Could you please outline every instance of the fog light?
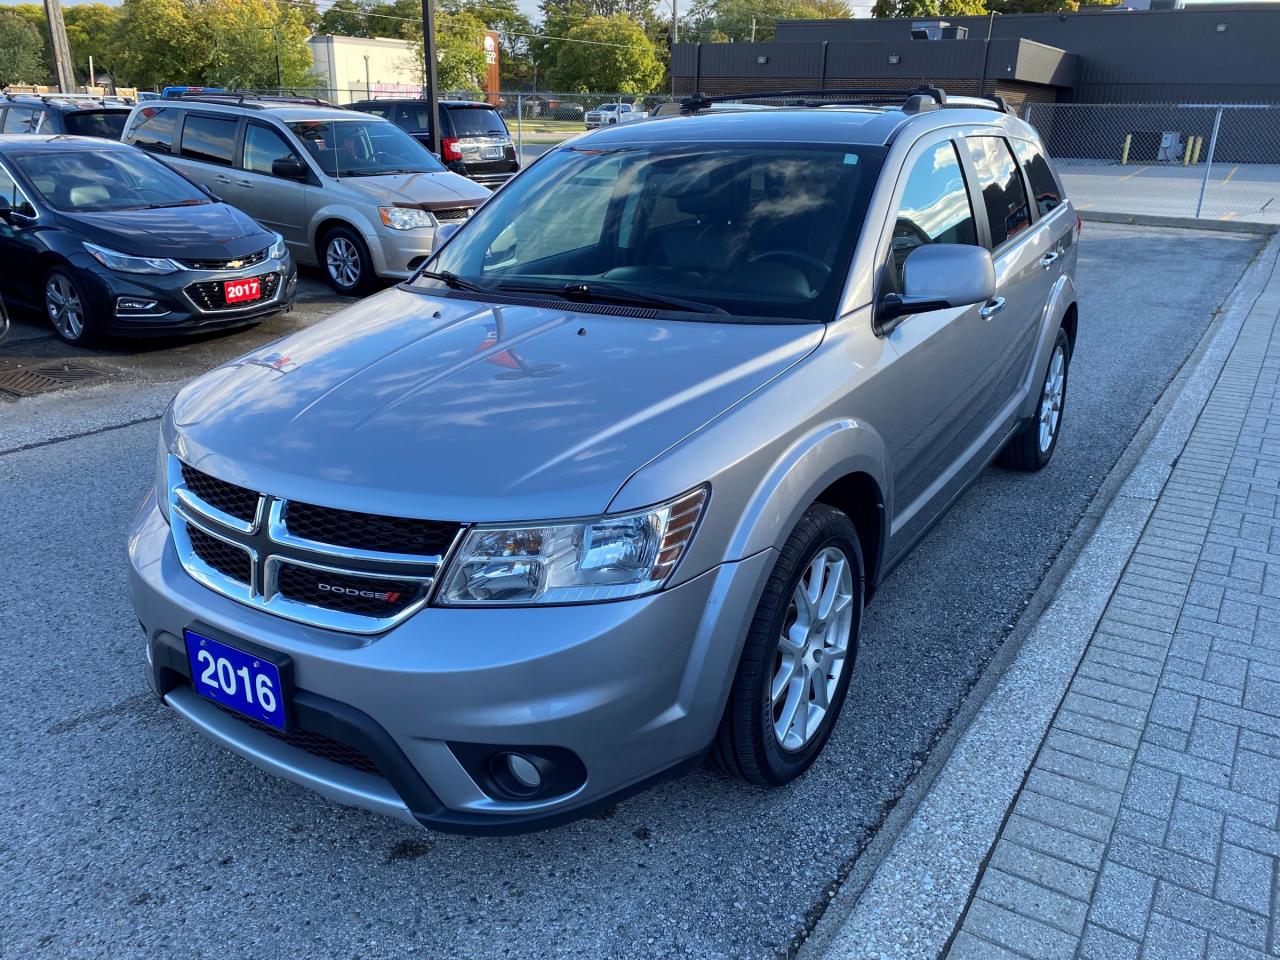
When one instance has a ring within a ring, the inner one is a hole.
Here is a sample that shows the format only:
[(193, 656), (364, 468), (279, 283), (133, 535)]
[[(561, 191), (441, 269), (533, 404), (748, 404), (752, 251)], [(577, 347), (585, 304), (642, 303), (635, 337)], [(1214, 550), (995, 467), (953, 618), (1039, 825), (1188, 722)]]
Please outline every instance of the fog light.
[(154, 300), (130, 297), (122, 297), (117, 300), (116, 310), (117, 314), (150, 312), (156, 308), (157, 302)]
[(518, 754), (511, 753), (505, 756), (506, 770), (519, 785), (530, 791), (535, 791), (540, 787), (542, 778), (536, 766), (524, 757)]

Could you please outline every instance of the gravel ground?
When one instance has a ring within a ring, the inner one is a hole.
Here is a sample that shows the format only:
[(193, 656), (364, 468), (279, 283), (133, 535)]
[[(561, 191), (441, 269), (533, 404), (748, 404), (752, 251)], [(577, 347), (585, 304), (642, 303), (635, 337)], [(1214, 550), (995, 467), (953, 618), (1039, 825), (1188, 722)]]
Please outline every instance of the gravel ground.
[[(1080, 333), (1063, 436), (1053, 467), (1038, 477), (988, 470), (890, 579), (869, 610), (850, 700), (823, 758), (803, 780), (777, 792), (754, 791), (702, 770), (627, 801), (595, 818), (538, 835), (481, 839), (432, 834), (332, 804), (264, 773), (202, 739), (151, 698), (141, 676), (142, 645), (125, 592), (123, 533), (153, 470), (155, 423), (126, 426), (0, 455), (0, 502), (6, 506), (0, 568), (17, 573), (0, 597), (0, 866), (0, 957), (432, 957), (775, 957), (790, 952), (822, 910), (828, 895), (925, 758), (1151, 405), (1195, 344), (1257, 247), (1253, 238), (1088, 223), (1082, 240)], [(79, 433), (74, 393), (38, 407), (40, 417), (63, 418), (45, 436)], [(26, 402), (0, 404), (0, 450), (24, 413), (38, 408)]]

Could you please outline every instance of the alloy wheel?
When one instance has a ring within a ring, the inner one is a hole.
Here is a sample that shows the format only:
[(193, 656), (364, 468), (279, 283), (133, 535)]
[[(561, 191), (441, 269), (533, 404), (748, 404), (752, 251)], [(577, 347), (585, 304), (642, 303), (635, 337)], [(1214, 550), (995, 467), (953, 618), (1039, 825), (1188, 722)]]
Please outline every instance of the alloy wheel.
[(795, 587), (783, 630), (780, 636), (770, 688), (774, 733), (780, 747), (790, 751), (800, 750), (818, 734), (840, 682), (845, 666), (854, 611), (854, 588), (850, 561), (839, 547), (826, 547), (815, 556)]
[(338, 236), (329, 241), (326, 253), (326, 265), (330, 275), (341, 286), (349, 288), (356, 286), (360, 278), (361, 268), (360, 254), (355, 245), (347, 237)]
[(1054, 441), (1060, 420), (1065, 390), (1065, 352), (1060, 344), (1055, 347), (1043, 388), (1040, 406), (1039, 421), (1039, 449), (1042, 454), (1046, 453)]
[(79, 339), (84, 329), (84, 308), (79, 294), (71, 280), (61, 273), (53, 273), (46, 282), (46, 307), (49, 318), (60, 335), (69, 340)]

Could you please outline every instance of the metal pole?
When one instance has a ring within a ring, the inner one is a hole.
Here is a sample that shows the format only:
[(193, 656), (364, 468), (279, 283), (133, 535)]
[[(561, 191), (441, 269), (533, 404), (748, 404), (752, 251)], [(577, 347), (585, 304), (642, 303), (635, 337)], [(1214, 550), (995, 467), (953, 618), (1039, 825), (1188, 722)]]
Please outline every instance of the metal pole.
[(88, 58), (88, 87), (97, 87), (94, 65), (94, 59), (91, 54)]
[(1195, 214), (1196, 219), (1200, 218), (1207, 185), (1210, 175), (1223, 110), (1220, 106), (1216, 112), (1213, 127), (1211, 133), (1208, 154), (1206, 160), (1206, 168), (1200, 189)]
[(366, 54), (363, 57), (365, 66), (366, 80), (366, 98), (372, 98), (370, 75), (370, 55)]
[(523, 138), (522, 119), (523, 107), (522, 102), (523, 98), (521, 93), (517, 93), (517, 133), (518, 159), (523, 163)]
[(439, 113), (437, 101), (437, 61), (435, 49), (434, 24), (434, 0), (422, 0), (422, 9), (424, 40), (424, 66), (425, 96), (430, 124), (431, 148), (435, 154), (440, 155), (440, 134)]
[(672, 0), (672, 18), (670, 35), (669, 56), (669, 69), (671, 81), (671, 93), (674, 98), (676, 91), (676, 80), (674, 70), (674, 47), (678, 42), (678, 11), (677, 6), (678, 0)]

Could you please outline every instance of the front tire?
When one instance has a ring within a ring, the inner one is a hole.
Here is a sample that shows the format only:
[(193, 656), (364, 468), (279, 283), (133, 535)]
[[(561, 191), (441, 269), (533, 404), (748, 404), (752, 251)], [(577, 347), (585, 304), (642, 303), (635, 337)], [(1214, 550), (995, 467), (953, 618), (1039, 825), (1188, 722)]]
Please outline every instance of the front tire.
[(1071, 359), (1071, 346), (1065, 331), (1059, 327), (1044, 380), (1035, 418), (1024, 425), (1006, 444), (999, 456), (999, 463), (1007, 468), (1032, 472), (1041, 470), (1050, 462), (1059, 438), (1064, 410), (1068, 375)]
[(366, 244), (355, 230), (345, 226), (330, 229), (324, 236), (321, 243), (321, 262), (330, 284), (337, 293), (350, 296), (364, 295), (372, 289), (375, 278), (372, 260)]
[(101, 333), (97, 316), (92, 303), (85, 295), (81, 286), (70, 270), (63, 267), (55, 267), (45, 276), (44, 297), (45, 312), (57, 335), (65, 342), (80, 347), (90, 346), (100, 341)]
[(847, 515), (825, 504), (814, 504), (806, 511), (784, 545), (766, 585), (747, 636), (727, 706), (709, 756), (711, 765), (743, 781), (777, 787), (797, 778), (816, 760), (830, 735), (844, 701), (853, 670), (864, 595), (864, 563), (856, 531)]

